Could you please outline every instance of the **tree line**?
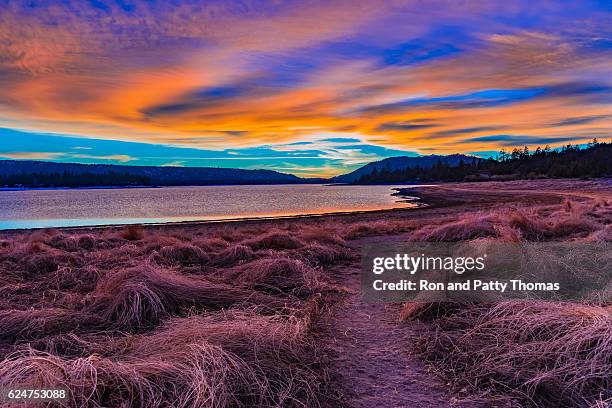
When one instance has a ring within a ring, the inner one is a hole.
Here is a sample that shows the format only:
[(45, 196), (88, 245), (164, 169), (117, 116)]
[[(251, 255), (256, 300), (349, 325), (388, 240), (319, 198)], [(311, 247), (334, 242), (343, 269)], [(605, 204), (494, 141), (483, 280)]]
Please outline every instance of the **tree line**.
[(103, 173), (88, 173), (64, 171), (62, 172), (47, 173), (39, 172), (21, 172), (12, 174), (0, 175), (0, 186), (9, 187), (25, 187), (29, 188), (46, 187), (73, 187), (71, 188), (86, 187), (115, 186), (147, 186), (151, 185), (151, 181), (149, 177), (140, 175), (110, 171)]
[(391, 183), (413, 181), (475, 181), (543, 178), (578, 178), (612, 176), (612, 143), (601, 143), (595, 139), (582, 148), (578, 145), (569, 144), (558, 149), (553, 149), (549, 146), (539, 147), (532, 151), (526, 145), (522, 148), (515, 148), (511, 151), (501, 150), (496, 157), (485, 159), (476, 158), (467, 161), (461, 160), (458, 165), (452, 166), (439, 160), (430, 168), (416, 167), (412, 168), (392, 169), (388, 168), (376, 169), (371, 173), (362, 176), (355, 184)]

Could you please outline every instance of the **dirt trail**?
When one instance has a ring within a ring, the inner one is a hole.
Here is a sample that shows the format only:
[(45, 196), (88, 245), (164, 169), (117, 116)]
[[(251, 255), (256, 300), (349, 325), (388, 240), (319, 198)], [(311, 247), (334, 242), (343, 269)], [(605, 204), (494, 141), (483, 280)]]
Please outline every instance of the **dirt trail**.
[[(326, 348), (332, 361), (332, 373), (340, 391), (340, 399), (348, 407), (362, 408), (387, 407), (471, 407), (475, 406), (456, 402), (448, 393), (442, 383), (419, 361), (407, 353), (411, 335), (420, 329), (418, 323), (403, 323), (398, 321), (398, 305), (365, 302), (360, 297), (360, 265), (358, 261), (348, 266), (332, 269), (339, 283), (352, 291), (334, 307), (331, 317), (326, 323), (329, 342)], [(352, 242), (358, 248), (371, 239)], [(390, 237), (386, 237), (387, 244)]]

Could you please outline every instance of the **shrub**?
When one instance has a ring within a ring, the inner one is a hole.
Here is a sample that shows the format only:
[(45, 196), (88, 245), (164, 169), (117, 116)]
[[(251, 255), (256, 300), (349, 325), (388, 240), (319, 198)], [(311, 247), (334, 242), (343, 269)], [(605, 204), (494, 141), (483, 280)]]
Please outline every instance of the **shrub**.
[(132, 241), (142, 240), (145, 236), (144, 228), (140, 225), (127, 225), (120, 231), (119, 236), (124, 239)]

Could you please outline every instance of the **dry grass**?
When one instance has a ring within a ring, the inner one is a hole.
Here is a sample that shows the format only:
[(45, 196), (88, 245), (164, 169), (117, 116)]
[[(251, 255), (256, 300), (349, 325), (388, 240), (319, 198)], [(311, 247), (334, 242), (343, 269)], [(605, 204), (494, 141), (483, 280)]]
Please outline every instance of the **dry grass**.
[(145, 236), (144, 228), (139, 225), (126, 225), (123, 229), (119, 234), (120, 237), (127, 240), (132, 241), (142, 240)]
[[(477, 396), (488, 404), (546, 407), (603, 407), (612, 405), (612, 310), (609, 297), (594, 298), (592, 304), (540, 302), (493, 302), (455, 303), (409, 302), (401, 309), (400, 318), (405, 321), (419, 320), (425, 323), (425, 329), (415, 336), (412, 350), (432, 366), (456, 392), (469, 399)], [(610, 226), (612, 222), (612, 203), (599, 199), (578, 202), (566, 199), (559, 205), (520, 207), (502, 205), (491, 211), (464, 214), (458, 219), (450, 219), (417, 229), (408, 238), (413, 241), (461, 241), (487, 237), (474, 243), (494, 242), (569, 241), (602, 243), (610, 242)], [(558, 270), (542, 270), (539, 263), (552, 255), (541, 251), (530, 256), (535, 262), (524, 266), (544, 281), (558, 281)], [(575, 285), (584, 279), (592, 282), (605, 276), (605, 270), (599, 276), (587, 275), (598, 268), (586, 267), (584, 271), (578, 267), (565, 285)], [(586, 259), (579, 253), (568, 251), (560, 260), (563, 265), (586, 265), (596, 261), (591, 258)], [(609, 255), (604, 252), (598, 261), (601, 268), (609, 268)]]
[(352, 223), (344, 228), (341, 229), (341, 236), (345, 239), (350, 239), (348, 240), (374, 235), (380, 235), (395, 234), (410, 231), (415, 228), (415, 224), (413, 221), (393, 220), (378, 220), (376, 221), (362, 222)]
[(301, 247), (305, 244), (294, 235), (288, 232), (280, 231), (271, 231), (245, 241), (244, 244), (256, 250), (267, 249), (277, 250), (292, 249), (296, 249)]
[(103, 280), (92, 294), (93, 302), (84, 309), (91, 314), (102, 316), (111, 328), (127, 331), (153, 327), (167, 317), (184, 314), (187, 309), (217, 310), (229, 307), (238, 303), (258, 304), (270, 307), (281, 306), (283, 301), (254, 292), (230, 286), (213, 283), (199, 277), (183, 276), (170, 269), (164, 269), (145, 263), (134, 268), (122, 270), (110, 275)]
[(234, 265), (243, 263), (253, 259), (256, 257), (255, 253), (250, 247), (240, 244), (234, 244), (224, 249), (215, 256), (212, 262), (217, 266), (222, 267), (226, 267)]
[(416, 340), (415, 346), (419, 355), (436, 366), (442, 376), (451, 382), (456, 389), (466, 388), (471, 391), (492, 391), (503, 397), (509, 396), (531, 406), (580, 407), (592, 406), (599, 401), (612, 401), (612, 316), (606, 308), (577, 304), (562, 304), (546, 302), (501, 302), (503, 303), (473, 305), (436, 320), (433, 328)]
[(290, 293), (302, 297), (312, 294), (322, 289), (322, 283), (320, 272), (300, 260), (292, 259), (285, 256), (270, 257), (257, 260), (233, 269), (230, 269), (223, 272), (223, 280), (227, 282), (232, 282), (237, 285), (265, 291), (273, 293)]
[(297, 230), (260, 228), (232, 229), (196, 235), (136, 227), (83, 234), (47, 230), (3, 240), (0, 245), (0, 372), (0, 383), (67, 387), (72, 398), (64, 406), (102, 407), (106, 406), (189, 407), (318, 406), (324, 397), (325, 373), (312, 340), (311, 321), (318, 312), (323, 295), (336, 289), (327, 283), (320, 270), (321, 261), (329, 264), (347, 259), (349, 250), (334, 230), (326, 233), (315, 228)]
[(612, 221), (612, 202), (604, 200), (594, 200), (593, 202), (581, 203), (566, 199), (560, 206), (543, 206), (517, 207), (513, 205), (499, 206), (493, 210), (463, 213), (456, 217), (419, 228), (412, 232), (408, 240), (418, 242), (447, 242), (462, 241), (488, 237), (497, 238), (507, 242), (587, 239), (605, 241), (608, 236), (609, 225)]
[(306, 340), (305, 328), (300, 320), (287, 317), (268, 317), (250, 313), (231, 313), (222, 315), (206, 315), (170, 320), (155, 332), (145, 335), (128, 336), (118, 339), (103, 339), (97, 345), (89, 339), (71, 338), (71, 344), (78, 349), (85, 346), (87, 352), (82, 356), (61, 356), (53, 352), (26, 347), (20, 348), (9, 355), (0, 367), (0, 377), (5, 385), (24, 384), (40, 387), (64, 387), (70, 390), (69, 406), (105, 407), (109, 406), (188, 407), (311, 406), (316, 406), (320, 380), (311, 346)]
[(205, 264), (209, 262), (210, 256), (201, 248), (194, 245), (183, 243), (180, 243), (161, 247), (155, 259), (159, 262), (167, 264), (178, 264), (187, 266), (197, 264)]
[(476, 215), (470, 215), (461, 220), (440, 225), (428, 226), (415, 231), (411, 236), (412, 241), (426, 242), (429, 241), (460, 241), (478, 238), (496, 236), (496, 230), (490, 216)]
[(337, 245), (329, 245), (321, 244), (317, 242), (313, 242), (295, 251), (296, 256), (308, 263), (316, 265), (324, 266), (342, 262), (348, 261), (354, 258), (354, 254), (349, 247)]

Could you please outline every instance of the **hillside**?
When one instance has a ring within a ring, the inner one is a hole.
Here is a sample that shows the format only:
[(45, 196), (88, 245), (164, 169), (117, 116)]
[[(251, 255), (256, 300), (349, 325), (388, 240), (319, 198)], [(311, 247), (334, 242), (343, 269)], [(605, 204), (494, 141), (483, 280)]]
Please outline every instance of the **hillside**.
[(337, 183), (352, 183), (357, 182), (360, 178), (370, 175), (375, 172), (381, 173), (382, 171), (393, 172), (405, 169), (421, 168), (422, 169), (429, 169), (438, 163), (446, 164), (451, 167), (459, 165), (462, 161), (465, 163), (482, 160), (474, 156), (470, 156), (462, 154), (447, 155), (449, 156), (437, 155), (433, 155), (413, 157), (404, 156), (392, 157), (378, 161), (369, 163), (349, 173), (332, 178), (331, 181)]
[[(543, 149), (539, 147), (533, 151), (529, 150), (527, 146), (521, 149), (515, 148), (511, 153), (501, 152), (497, 158), (473, 160), (469, 159), (450, 160), (436, 159), (434, 163), (426, 167), (424, 165), (408, 167), (383, 165), (386, 162), (401, 163), (401, 158), (393, 158), (370, 164), (361, 168), (362, 174), (355, 178), (355, 171), (346, 176), (354, 175), (350, 182), (357, 184), (399, 183), (404, 182), (469, 181), (506, 180), (549, 178), (609, 177), (612, 173), (612, 143), (600, 143), (595, 140), (584, 147), (573, 145), (568, 145), (556, 150), (547, 147)], [(458, 155), (444, 157), (450, 158)]]
[(196, 167), (166, 167), (63, 163), (39, 161), (28, 161), (0, 160), (0, 186), (51, 187), (70, 187), (149, 185), (161, 186), (184, 185), (256, 184), (272, 184), (303, 183), (305, 180), (293, 175), (278, 172), (270, 170), (250, 170), (226, 168)]

